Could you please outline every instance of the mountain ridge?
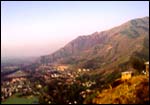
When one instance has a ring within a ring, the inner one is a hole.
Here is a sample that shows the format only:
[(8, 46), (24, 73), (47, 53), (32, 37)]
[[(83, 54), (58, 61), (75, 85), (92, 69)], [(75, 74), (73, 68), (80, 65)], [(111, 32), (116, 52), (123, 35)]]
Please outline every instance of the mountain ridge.
[(41, 58), (41, 63), (49, 63), (74, 64), (80, 67), (83, 67), (88, 68), (84, 65), (90, 65), (92, 64), (88, 62), (99, 62), (99, 63), (95, 65), (101, 65), (96, 67), (91, 67), (95, 69), (101, 67), (99, 66), (103, 66), (100, 64), (112, 64), (115, 60), (115, 62), (119, 62), (119, 58), (125, 60), (120, 62), (121, 63), (128, 61), (133, 52), (138, 52), (142, 50), (145, 36), (148, 36), (149, 30), (149, 17), (145, 16), (147, 17), (133, 19), (127, 22), (115, 27), (105, 31), (98, 32), (94, 32), (93, 34), (85, 36), (80, 36), (66, 44), (66, 45), (55, 52), (49, 55), (43, 56)]

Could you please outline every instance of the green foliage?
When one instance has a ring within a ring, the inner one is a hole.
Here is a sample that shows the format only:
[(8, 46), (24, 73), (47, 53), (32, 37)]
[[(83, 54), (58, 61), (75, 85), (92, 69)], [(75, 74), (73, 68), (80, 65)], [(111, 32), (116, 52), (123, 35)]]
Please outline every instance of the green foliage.
[(146, 36), (144, 40), (143, 47), (143, 49), (139, 52), (137, 52), (133, 53), (131, 57), (130, 58), (129, 62), (132, 66), (133, 68), (139, 70), (137, 71), (141, 72), (141, 70), (145, 69), (144, 61), (145, 63), (145, 61), (149, 61), (149, 36)]
[(83, 101), (83, 99), (81, 95), (79, 95), (80, 93), (81, 92), (85, 90), (86, 88), (81, 85), (80, 85), (76, 83), (74, 83), (74, 85), (73, 83), (67, 91), (69, 91), (67, 93), (69, 94), (66, 94), (68, 101), (69, 99), (72, 103), (75, 99), (78, 103), (82, 103)]
[(90, 59), (80, 63), (79, 66), (81, 68), (94, 69), (100, 68), (101, 58), (100, 57), (96, 57), (91, 59)]
[[(39, 100), (41, 104), (48, 104), (49, 100), (52, 104), (69, 104), (67, 103), (69, 102), (73, 103), (75, 101), (78, 103), (83, 103), (83, 99), (81, 95), (80, 96), (80, 92), (85, 91), (86, 89), (85, 87), (80, 84), (76, 82), (75, 82), (72, 84), (68, 84), (64, 81), (60, 79), (56, 80), (50, 81), (52, 82), (48, 84), (48, 88), (47, 85), (45, 88), (44, 86), (44, 91), (42, 92), (40, 97)], [(60, 85), (58, 85), (59, 82), (63, 83)], [(67, 101), (68, 99), (68, 102)]]
[(123, 71), (127, 70), (129, 66), (129, 62), (127, 60), (126, 62), (119, 64), (118, 67), (121, 68), (122, 72)]
[(84, 103), (92, 104), (92, 99), (96, 97), (99, 93), (100, 92), (96, 92), (86, 97), (86, 100), (85, 98)]
[(139, 36), (139, 34), (133, 27), (129, 27), (131, 28), (126, 29), (121, 32), (123, 35), (126, 35), (131, 38), (135, 38)]
[(24, 97), (19, 97), (20, 94), (16, 93), (18, 94), (15, 94), (7, 99), (3, 102), (0, 104), (31, 104), (35, 102), (35, 101), (38, 102), (38, 98), (34, 96), (30, 98)]
[(111, 83), (116, 79), (120, 77), (121, 73), (117, 71), (114, 71), (106, 77), (105, 82), (106, 86), (108, 83)]
[(76, 80), (80, 80), (82, 82), (92, 81), (96, 81), (96, 83), (99, 83), (101, 78), (102, 78), (101, 74), (93, 74), (91, 75), (85, 74), (82, 75), (76, 78)]
[(133, 55), (130, 59), (130, 60), (132, 67), (140, 72), (144, 69), (145, 69), (144, 61), (139, 57), (135, 55), (134, 57)]
[(144, 46), (142, 50), (143, 51), (141, 51), (143, 56), (146, 61), (149, 61), (149, 35), (147, 35), (144, 40), (143, 46)]

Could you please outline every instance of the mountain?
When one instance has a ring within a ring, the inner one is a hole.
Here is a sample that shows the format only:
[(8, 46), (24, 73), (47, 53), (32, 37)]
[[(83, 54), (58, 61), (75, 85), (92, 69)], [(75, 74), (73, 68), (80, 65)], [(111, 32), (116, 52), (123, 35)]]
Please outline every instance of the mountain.
[[(88, 68), (92, 69), (103, 68), (109, 68), (121, 66), (122, 64), (126, 64), (134, 53), (143, 51), (145, 47), (149, 57), (149, 17), (145, 17), (143, 18), (139, 18), (131, 20), (119, 26), (112, 28), (112, 29), (100, 32), (96, 32), (90, 35), (80, 36), (70, 42), (62, 48), (55, 52), (49, 55), (42, 56), (40, 60), (42, 64), (43, 63), (51, 63), (68, 64), (75, 65), (78, 67)], [(148, 59), (150, 58), (146, 56)]]

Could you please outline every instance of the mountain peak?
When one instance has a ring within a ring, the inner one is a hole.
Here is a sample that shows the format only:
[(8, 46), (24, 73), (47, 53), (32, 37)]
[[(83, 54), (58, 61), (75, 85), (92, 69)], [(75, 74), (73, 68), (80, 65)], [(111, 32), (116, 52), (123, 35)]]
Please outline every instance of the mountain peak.
[[(149, 35), (149, 17), (143, 17), (145, 18), (141, 18), (133, 19), (121, 25), (106, 31), (99, 32), (95, 32), (90, 35), (86, 36), (87, 35), (81, 36), (80, 36), (70, 42), (62, 48), (59, 50), (50, 55), (43, 57), (44, 62), (49, 63), (55, 63), (74, 64), (80, 67), (84, 67), (86, 68), (90, 67), (96, 69), (94, 68), (99, 68), (104, 66), (106, 66), (102, 64), (107, 64), (107, 68), (109, 64), (112, 65), (123, 63), (129, 60), (129, 58), (133, 52), (138, 51), (139, 51), (143, 48), (143, 44), (145, 37)], [(95, 62), (94, 64), (91, 62)]]

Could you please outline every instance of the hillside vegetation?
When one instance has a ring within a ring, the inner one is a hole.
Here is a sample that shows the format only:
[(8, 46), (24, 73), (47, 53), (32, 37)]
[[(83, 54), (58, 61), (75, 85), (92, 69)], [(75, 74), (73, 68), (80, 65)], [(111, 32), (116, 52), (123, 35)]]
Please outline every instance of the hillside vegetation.
[(109, 89), (105, 89), (98, 93), (94, 98), (90, 100), (87, 100), (83, 103), (100, 104), (148, 104), (149, 102), (149, 78), (147, 76), (143, 75), (139, 75), (135, 76), (128, 80), (120, 83), (119, 85), (115, 87), (111, 87), (111, 85)]
[[(123, 68), (125, 63), (129, 63), (131, 55), (136, 61), (138, 58), (136, 60), (135, 56), (137, 57), (141, 56), (140, 58), (144, 56), (146, 56), (143, 58), (148, 58), (149, 48), (148, 41), (149, 43), (149, 17), (145, 17), (143, 18), (139, 18), (131, 20), (121, 25), (105, 31), (100, 32), (96, 32), (90, 35), (86, 35), (80, 36), (70, 42), (64, 46), (64, 47), (53, 53), (48, 55), (42, 56), (40, 60), (41, 63), (47, 63), (70, 64), (80, 68), (99, 69), (113, 69), (118, 66), (123, 65)], [(145, 54), (143, 56), (141, 52)]]
[[(131, 20), (121, 25), (105, 31), (100, 32), (96, 32), (90, 35), (80, 36), (73, 40), (57, 51), (49, 55), (42, 56), (40, 60), (40, 64), (50, 64), (71, 65), (71, 71), (78, 72), (78, 68), (85, 69), (89, 69), (89, 72), (81, 74), (76, 79), (77, 82), (67, 88), (65, 93), (62, 93), (63, 97), (72, 101), (73, 102), (76, 98), (77, 103), (100, 104), (113, 104), (117, 103), (124, 104), (145, 104), (149, 103), (149, 83), (148, 79), (145, 75), (141, 75), (141, 72), (146, 69), (144, 63), (149, 60), (149, 17), (145, 17), (143, 18), (139, 18)], [(116, 86), (110, 86), (120, 79), (121, 72), (128, 71), (128, 70), (133, 72), (135, 75), (130, 79), (126, 81), (122, 81)], [(61, 99), (62, 99), (61, 94), (66, 86), (64, 84), (64, 88), (60, 91), (60, 89), (56, 89), (59, 91), (57, 94), (60, 100), (56, 100), (55, 104), (57, 102), (63, 103)], [(92, 83), (91, 87), (86, 88), (80, 84), (84, 83)], [(80, 93), (85, 93), (87, 96), (81, 97)], [(84, 91), (90, 89), (89, 93)], [(49, 90), (51, 91), (51, 87)], [(53, 92), (48, 92), (51, 93)]]

